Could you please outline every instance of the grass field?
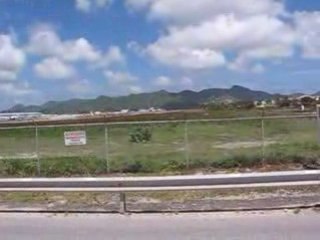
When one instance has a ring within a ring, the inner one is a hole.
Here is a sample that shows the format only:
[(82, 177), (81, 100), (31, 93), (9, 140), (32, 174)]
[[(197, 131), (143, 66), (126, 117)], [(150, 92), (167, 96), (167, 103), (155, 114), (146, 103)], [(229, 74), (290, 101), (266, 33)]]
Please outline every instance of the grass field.
[[(301, 164), (308, 161), (317, 160), (320, 155), (320, 146), (317, 142), (317, 124), (315, 119), (300, 119), (264, 120), (265, 131), (263, 142), (262, 135), (261, 120), (254, 120), (222, 122), (215, 122), (175, 123), (144, 125), (139, 127), (148, 128), (152, 135), (151, 141), (143, 143), (130, 143), (130, 133), (134, 127), (130, 125), (113, 125), (108, 127), (106, 133), (105, 126), (77, 127), (58, 127), (52, 128), (44, 127), (38, 128), (38, 140), (36, 141), (34, 128), (20, 129), (0, 130), (0, 175), (5, 176), (36, 176), (38, 172), (38, 158), (40, 164), (41, 176), (54, 176), (101, 175), (106, 174), (108, 169), (113, 173), (163, 174), (180, 173), (191, 171), (210, 171), (216, 169), (228, 169), (254, 167), (264, 164), (283, 164), (294, 163)], [(87, 134), (87, 146), (65, 147), (63, 137), (64, 131), (85, 130)], [(107, 133), (108, 142), (105, 137)]]

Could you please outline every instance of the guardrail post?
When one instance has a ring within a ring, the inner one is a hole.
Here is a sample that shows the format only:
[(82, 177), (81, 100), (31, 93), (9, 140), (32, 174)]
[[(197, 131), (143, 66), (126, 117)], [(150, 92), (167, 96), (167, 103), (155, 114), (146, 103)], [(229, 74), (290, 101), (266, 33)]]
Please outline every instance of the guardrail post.
[(185, 155), (186, 167), (189, 168), (190, 164), (189, 146), (189, 142), (188, 129), (188, 121), (185, 121), (184, 132), (185, 149)]
[(121, 214), (125, 214), (127, 212), (126, 203), (126, 197), (125, 193), (121, 192), (119, 195), (120, 200), (119, 213)]
[(109, 154), (109, 134), (108, 127), (109, 126), (105, 125), (105, 156), (107, 171), (107, 173), (110, 173), (110, 169)]
[(35, 124), (35, 150), (37, 161), (37, 172), (40, 177), (41, 173), (41, 167), (39, 153), (39, 146), (38, 131), (38, 127), (36, 123)]

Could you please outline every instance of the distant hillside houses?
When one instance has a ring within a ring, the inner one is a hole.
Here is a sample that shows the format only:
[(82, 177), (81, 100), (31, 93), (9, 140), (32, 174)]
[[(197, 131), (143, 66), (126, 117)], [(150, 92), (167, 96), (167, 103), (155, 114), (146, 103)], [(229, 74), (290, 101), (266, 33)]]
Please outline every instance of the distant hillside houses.
[(263, 100), (261, 101), (254, 101), (254, 104), (256, 108), (272, 107), (278, 106), (277, 105), (277, 101), (275, 100)]
[(316, 101), (319, 101), (320, 100), (320, 96), (310, 95), (302, 95), (294, 99), (299, 100), (300, 100), (300, 101), (304, 99), (308, 99)]

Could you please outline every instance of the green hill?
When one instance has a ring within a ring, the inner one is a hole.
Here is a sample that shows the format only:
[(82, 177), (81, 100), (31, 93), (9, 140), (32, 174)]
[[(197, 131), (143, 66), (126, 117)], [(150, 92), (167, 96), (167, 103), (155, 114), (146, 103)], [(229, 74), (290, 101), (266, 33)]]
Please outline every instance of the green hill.
[(228, 89), (217, 88), (207, 89), (197, 92), (188, 90), (177, 93), (173, 93), (163, 90), (150, 93), (133, 94), (126, 96), (114, 97), (100, 96), (95, 99), (73, 99), (65, 101), (50, 101), (42, 105), (36, 106), (35, 105), (27, 106), (21, 104), (13, 106), (13, 107), (3, 112), (30, 112), (55, 113), (59, 114), (68, 113), (81, 113), (93, 111), (118, 111), (122, 109), (128, 109), (133, 110), (149, 108), (151, 107), (169, 109), (167, 110), (180, 109), (188, 109), (200, 107), (202, 104), (223, 99), (223, 101), (231, 100), (232, 101), (250, 101), (271, 99), (274, 95), (261, 91), (255, 91), (239, 86), (233, 86), (232, 88)]

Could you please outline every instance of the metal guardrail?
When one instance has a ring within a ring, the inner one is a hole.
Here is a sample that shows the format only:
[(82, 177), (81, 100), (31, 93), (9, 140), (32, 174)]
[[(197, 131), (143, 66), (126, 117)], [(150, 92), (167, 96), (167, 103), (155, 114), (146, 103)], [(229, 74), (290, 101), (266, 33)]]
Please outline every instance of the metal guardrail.
[(312, 171), (300, 171), (280, 172), (258, 173), (234, 174), (207, 175), (189, 176), (155, 177), (130, 177), (108, 178), (46, 178), (0, 179), (0, 192), (105, 192), (120, 193), (120, 212), (123, 213), (126, 211), (126, 206), (125, 193), (132, 192), (178, 191), (189, 191), (223, 189), (250, 188), (282, 187), (287, 186), (297, 186), (320, 185), (320, 170)]

